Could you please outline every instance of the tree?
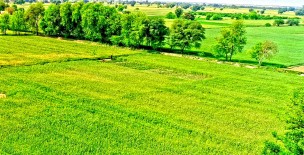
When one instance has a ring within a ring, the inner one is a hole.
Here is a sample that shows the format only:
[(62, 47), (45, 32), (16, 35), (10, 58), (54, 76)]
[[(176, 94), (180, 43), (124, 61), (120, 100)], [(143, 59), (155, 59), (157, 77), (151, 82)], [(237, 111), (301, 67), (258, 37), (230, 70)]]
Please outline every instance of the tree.
[(184, 14), (183, 17), (184, 19), (193, 20), (195, 19), (195, 15), (189, 12), (188, 12)]
[(85, 35), (85, 38), (88, 39), (95, 41), (108, 42), (110, 42), (112, 35), (119, 35), (120, 33), (120, 15), (114, 7), (104, 6), (102, 4), (98, 3), (94, 4), (92, 3), (88, 3), (83, 6), (83, 7), (81, 11), (82, 13), (82, 20), (81, 24)]
[(294, 93), (293, 100), (292, 98), (292, 103), (289, 107), (286, 121), (288, 125), (284, 134), (285, 135), (278, 135), (275, 131), (272, 135), (276, 138), (276, 142), (272, 142), (268, 141), (265, 142), (265, 146), (263, 152), (263, 154), (267, 155), (274, 154), (283, 154), (300, 155), (304, 154), (304, 90), (303, 88), (298, 91), (299, 92)]
[(61, 33), (61, 29), (60, 22), (61, 24), (60, 11), (60, 6), (55, 4), (51, 4), (46, 10), (42, 19), (40, 23), (41, 28), (46, 35), (59, 36)]
[(221, 31), (221, 38), (220, 36), (217, 40), (218, 42), (215, 48), (219, 55), (220, 56), (225, 56), (226, 61), (228, 61), (228, 56), (230, 61), (231, 61), (233, 56), (234, 55), (242, 51), (246, 43), (246, 39), (245, 34), (246, 33), (243, 21), (236, 21), (228, 28), (226, 28)]
[(278, 26), (279, 26), (283, 24), (284, 24), (284, 20), (282, 19), (275, 19), (274, 23), (273, 24), (273, 25)]
[(203, 6), (199, 5), (194, 5), (193, 7), (192, 5), (192, 9), (191, 7), (192, 11), (196, 11), (195, 12), (199, 10), (201, 10), (201, 8), (205, 8)]
[(176, 17), (179, 18), (180, 18), (183, 13), (183, 9), (179, 8), (178, 7), (175, 11)]
[(288, 19), (286, 23), (287, 24), (290, 26), (294, 26), (292, 25), (298, 26), (300, 23), (301, 22), (297, 19)]
[(145, 37), (146, 39), (146, 32), (149, 31), (148, 25), (149, 23), (148, 17), (143, 13), (141, 12), (134, 12), (132, 13), (123, 15), (122, 19), (121, 20), (122, 26), (121, 35), (119, 39), (123, 45), (130, 47), (138, 47), (143, 44)]
[(10, 21), (10, 17), (8, 13), (5, 13), (1, 15), (0, 18), (0, 28), (2, 33), (6, 35), (6, 33), (9, 28)]
[(14, 32), (15, 30), (16, 35), (17, 33), (19, 36), (21, 31), (25, 31), (26, 29), (26, 24), (25, 19), (24, 10), (20, 9), (16, 11), (15, 11), (11, 17), (11, 28)]
[(169, 29), (166, 27), (165, 22), (163, 19), (155, 17), (151, 17), (150, 16), (148, 25), (149, 27), (147, 32), (146, 30), (146, 34), (145, 34), (148, 45), (153, 47), (153, 49), (156, 49), (163, 46), (165, 38), (165, 36), (169, 33)]
[(25, 3), (25, 0), (15, 0), (15, 2), (13, 3), (21, 5)]
[(43, 17), (45, 8), (44, 10), (44, 8), (43, 3), (39, 2), (40, 3), (31, 4), (29, 8), (27, 10), (25, 14), (25, 18), (27, 22), (28, 22), (32, 29), (32, 31), (36, 33), (37, 36), (39, 32), (39, 22)]
[(81, 10), (84, 4), (84, 2), (77, 2), (72, 5), (72, 15), (71, 19), (72, 17), (73, 30), (71, 35), (76, 38), (82, 39), (84, 35), (83, 32), (84, 34), (81, 23), (82, 21), (82, 19)]
[(74, 29), (72, 19), (72, 6), (70, 2), (66, 2), (60, 5), (60, 15), (61, 19), (60, 23), (64, 37), (69, 37), (71, 36)]
[(257, 61), (258, 59), (259, 65), (260, 66), (261, 66), (263, 61), (266, 59), (270, 59), (272, 57), (277, 53), (278, 53), (278, 48), (276, 44), (270, 41), (264, 41), (266, 42), (261, 42), (255, 45), (252, 49), (251, 53), (251, 57), (256, 59)]
[(4, 0), (0, 0), (0, 11), (3, 11), (4, 10), (6, 6)]
[(133, 8), (134, 7), (136, 3), (136, 1), (131, 1), (130, 4)]
[(167, 20), (168, 19), (175, 19), (176, 17), (176, 15), (174, 13), (170, 12), (166, 15)]
[(173, 44), (169, 45), (172, 46), (176, 46), (180, 47), (181, 51), (181, 53), (183, 53), (185, 49), (189, 49), (192, 47), (200, 48), (202, 40), (205, 39), (205, 30), (202, 26), (201, 24), (196, 21), (182, 20), (175, 20), (171, 28), (171, 34), (170, 32), (171, 37), (169, 37), (170, 40), (168, 41), (173, 41)]

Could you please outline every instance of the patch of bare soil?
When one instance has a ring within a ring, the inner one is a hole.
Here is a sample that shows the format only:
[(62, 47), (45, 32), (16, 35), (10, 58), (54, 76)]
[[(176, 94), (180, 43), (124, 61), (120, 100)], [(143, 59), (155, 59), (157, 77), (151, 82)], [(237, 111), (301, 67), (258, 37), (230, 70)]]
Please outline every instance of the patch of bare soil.
[(290, 70), (298, 72), (304, 73), (304, 66), (299, 66), (295, 67), (291, 67), (287, 69)]

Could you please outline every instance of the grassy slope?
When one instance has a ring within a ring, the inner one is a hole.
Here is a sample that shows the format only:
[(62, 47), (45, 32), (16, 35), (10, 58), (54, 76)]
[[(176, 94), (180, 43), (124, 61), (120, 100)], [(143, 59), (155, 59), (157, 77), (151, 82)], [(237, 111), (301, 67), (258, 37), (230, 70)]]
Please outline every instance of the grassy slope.
[(0, 66), (4, 66), (29, 65), (33, 64), (50, 62), (55, 61), (62, 61), (82, 59), (90, 59), (107, 58), (111, 55), (115, 56), (116, 55), (131, 54), (137, 52), (127, 49), (119, 48), (85, 41), (81, 41), (77, 40), (71, 41), (59, 39), (54, 39), (45, 37), (29, 36), (6, 36), (0, 35)]
[[(207, 154), (259, 154), (265, 140), (271, 138), (271, 131), (283, 131), (284, 122), (278, 118), (285, 112), (284, 110), (294, 89), (303, 85), (303, 78), (293, 74), (280, 73), (258, 69), (252, 70), (233, 66), (153, 54), (143, 54), (119, 58), (118, 62), (106, 63), (95, 61), (82, 60), (69, 62), (55, 62), (43, 65), (11, 67), (0, 69), (0, 91), (5, 91), (9, 98), (0, 100), (0, 153), (45, 154), (119, 153), (126, 154)], [(65, 45), (71, 54), (77, 53), (70, 45), (76, 46), (75, 42), (36, 37), (31, 42), (37, 46), (31, 50), (33, 56), (46, 50), (39, 40), (48, 40), (54, 43), (47, 46), (52, 47)], [(92, 45), (88, 43), (77, 48), (90, 49)], [(20, 51), (12, 50), (11, 56), (20, 55)], [(129, 53), (126, 49), (117, 49), (116, 52)], [(19, 37), (18, 42), (24, 42), (28, 37)], [(25, 44), (13, 45), (25, 49)], [(81, 55), (87, 58), (87, 53), (83, 51)], [(103, 50), (107, 51), (113, 47), (101, 48)], [(27, 51), (24, 55), (30, 55)], [(12, 45), (17, 42), (8, 43)]]

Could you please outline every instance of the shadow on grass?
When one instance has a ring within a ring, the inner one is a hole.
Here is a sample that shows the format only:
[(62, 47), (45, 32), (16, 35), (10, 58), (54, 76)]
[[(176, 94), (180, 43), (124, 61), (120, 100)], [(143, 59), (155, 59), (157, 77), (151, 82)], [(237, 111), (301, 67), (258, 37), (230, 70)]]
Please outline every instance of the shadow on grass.
[[(246, 60), (234, 59), (230, 62), (236, 62), (250, 65), (254, 65), (258, 66), (258, 62), (256, 61), (250, 60)], [(282, 64), (272, 63), (267, 62), (263, 62), (262, 65), (263, 66), (268, 67), (283, 68), (287, 68), (288, 66)], [(225, 61), (224, 59), (223, 61)]]

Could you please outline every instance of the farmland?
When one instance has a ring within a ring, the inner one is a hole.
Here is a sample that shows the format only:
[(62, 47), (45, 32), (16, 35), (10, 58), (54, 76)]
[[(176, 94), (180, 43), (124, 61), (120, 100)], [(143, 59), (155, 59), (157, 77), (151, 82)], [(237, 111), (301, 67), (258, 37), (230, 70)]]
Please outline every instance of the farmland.
[[(178, 47), (169, 52), (169, 45), (160, 43), (156, 45), (163, 46), (157, 50), (146, 42), (147, 38), (140, 40), (141, 20), (152, 23), (163, 23), (153, 18), (147, 18), (145, 14), (136, 14), (139, 10), (151, 17), (163, 17), (169, 12), (174, 12), (176, 8), (159, 8), (155, 5), (149, 6), (136, 4), (135, 7), (128, 6), (127, 10), (132, 13), (124, 14), (108, 7), (95, 3), (80, 9), (82, 5), (69, 7), (83, 11), (73, 13), (82, 13), (82, 23), (70, 29), (76, 30), (80, 27), (85, 28), (86, 32), (76, 31), (58, 31), (65, 26), (60, 22), (54, 22), (58, 27), (51, 23), (54, 17), (63, 18), (51, 11), (61, 12), (59, 5), (45, 4), (40, 7), (53, 7), (43, 19), (46, 25), (40, 26), (36, 36), (30, 32), (23, 32), (19, 35), (8, 28), (7, 34), (0, 36), (0, 154), (261, 154), (266, 141), (276, 141), (271, 133), (276, 132), (281, 135), (285, 133), (287, 124), (285, 121), (291, 99), (296, 91), (304, 87), (304, 77), (300, 73), (304, 64), (304, 54), (303, 25), (295, 26), (276, 26), (266, 27), (265, 23), (271, 23), (275, 20), (244, 20), (247, 42), (243, 51), (236, 55), (231, 62), (225, 61), (214, 49), (221, 30), (232, 25), (236, 21), (226, 17), (222, 20), (206, 20), (204, 16), (197, 15), (194, 21), (205, 28), (201, 48), (190, 47), (182, 54)], [(269, 60), (264, 61), (263, 66), (257, 66), (257, 61), (251, 57), (250, 49), (258, 43), (269, 39), (278, 45), (279, 53)], [(206, 7), (204, 12), (241, 13), (249, 12), (248, 8), (235, 9)], [(89, 22), (102, 21), (107, 11), (112, 13), (110, 17), (114, 16), (123, 20), (119, 24), (113, 19), (108, 19), (102, 30), (95, 27)], [(265, 15), (278, 15), (276, 10), (267, 9)], [(165, 19), (163, 24), (170, 27), (175, 19)], [(280, 16), (295, 17), (294, 12), (285, 12)], [(297, 66), (298, 72), (287, 70), (287, 67)], [(94, 14), (94, 19), (88, 18), (99, 9), (100, 15)], [(121, 34), (115, 31), (128, 32), (129, 28), (135, 32)], [(17, 6), (28, 9), (30, 4)], [(78, 38), (76, 32), (85, 35)], [(67, 37), (63, 37), (62, 32), (66, 33)], [(108, 33), (99, 33), (104, 30)]]

